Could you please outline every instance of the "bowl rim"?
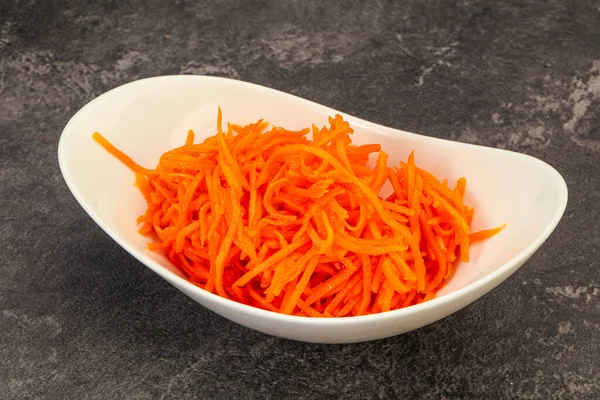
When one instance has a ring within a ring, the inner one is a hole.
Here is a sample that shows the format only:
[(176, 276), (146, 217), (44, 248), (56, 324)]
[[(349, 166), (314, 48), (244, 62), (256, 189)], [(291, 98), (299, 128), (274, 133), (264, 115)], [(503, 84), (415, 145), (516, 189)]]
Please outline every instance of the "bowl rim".
[[(61, 173), (65, 182), (76, 200), (97, 225), (133, 257), (171, 284), (195, 293), (206, 301), (215, 303), (221, 307), (242, 313), (250, 317), (290, 323), (308, 324), (324, 327), (332, 327), (364, 324), (369, 322), (391, 320), (414, 315), (452, 303), (468, 300), (469, 294), (491, 285), (490, 290), (502, 282), (501, 276), (511, 274), (521, 265), (545, 242), (555, 229), (564, 214), (568, 200), (568, 190), (565, 180), (556, 169), (544, 161), (526, 154), (484, 146), (431, 137), (377, 124), (280, 90), (236, 79), (201, 75), (162, 75), (132, 81), (111, 89), (89, 101), (70, 118), (62, 132), (58, 143), (57, 154)], [(437, 141), (443, 141), (496, 152), (507, 152), (520, 157), (524, 157), (546, 169), (557, 185), (559, 194), (558, 206), (549, 222), (539, 236), (510, 260), (498, 267), (493, 271), (458, 289), (425, 302), (403, 308), (380, 313), (357, 316), (331, 317), (322, 318), (284, 314), (244, 304), (207, 291), (170, 271), (134, 248), (100, 218), (84, 198), (71, 178), (66, 162), (66, 143), (68, 136), (73, 134), (70, 128), (86, 111), (107, 96), (128, 86), (138, 85), (159, 80), (179, 80), (220, 81), (227, 84), (248, 85), (260, 90), (264, 90), (291, 97), (310, 106), (341, 114), (351, 119), (352, 123), (379, 129), (384, 135), (393, 132), (419, 136)]]

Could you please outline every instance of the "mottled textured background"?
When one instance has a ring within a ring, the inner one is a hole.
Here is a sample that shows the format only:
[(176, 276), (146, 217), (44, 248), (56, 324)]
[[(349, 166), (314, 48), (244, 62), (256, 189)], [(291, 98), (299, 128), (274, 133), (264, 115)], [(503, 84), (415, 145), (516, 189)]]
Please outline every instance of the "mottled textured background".
[[(348, 1), (167, 1), (1, 0), (0, 15), (0, 377), (2, 399), (215, 398), (313, 399), (446, 398), (600, 399), (600, 5), (597, 0)], [(56, 155), (59, 134), (70, 117), (87, 102), (111, 88), (135, 79), (164, 74), (205, 74), (238, 78), (290, 92), (378, 123), (433, 136), (515, 150), (547, 160), (564, 175), (570, 190), (569, 206), (558, 229), (538, 253), (503, 285), (471, 306), (442, 321), (412, 333), (372, 343), (332, 346), (303, 344), (266, 336), (230, 323), (198, 306), (128, 255), (97, 227), (77, 204), (61, 178)]]

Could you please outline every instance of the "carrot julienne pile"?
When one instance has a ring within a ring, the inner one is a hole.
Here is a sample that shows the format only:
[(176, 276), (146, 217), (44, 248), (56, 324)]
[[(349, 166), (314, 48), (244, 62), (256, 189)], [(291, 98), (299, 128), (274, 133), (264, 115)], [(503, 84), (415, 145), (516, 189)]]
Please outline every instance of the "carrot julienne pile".
[[(354, 129), (339, 115), (329, 118), (329, 126), (295, 131), (272, 126), (262, 120), (245, 126), (230, 124), (224, 130), (219, 108), (216, 134), (199, 143), (194, 143), (194, 131), (189, 131), (185, 144), (162, 155), (155, 170), (141, 167), (97, 132), (92, 137), (135, 172), (137, 185), (148, 203), (147, 211), (137, 219), (140, 234), (153, 236), (148, 249), (162, 252), (191, 282), (208, 291), (245, 304), (285, 314), (315, 317), (336, 317), (372, 314), (406, 307), (431, 299), (454, 273), (456, 261), (468, 262), (469, 244), (496, 235), (503, 227), (472, 233), (469, 229), (475, 210), (462, 203), (467, 181), (461, 177), (454, 188), (415, 165), (413, 153), (397, 166), (388, 166), (388, 155), (376, 144), (353, 146), (350, 137)], [(388, 181), (394, 191), (384, 199), (378, 194)], [(368, 166), (371, 153), (377, 153), (375, 167)]]

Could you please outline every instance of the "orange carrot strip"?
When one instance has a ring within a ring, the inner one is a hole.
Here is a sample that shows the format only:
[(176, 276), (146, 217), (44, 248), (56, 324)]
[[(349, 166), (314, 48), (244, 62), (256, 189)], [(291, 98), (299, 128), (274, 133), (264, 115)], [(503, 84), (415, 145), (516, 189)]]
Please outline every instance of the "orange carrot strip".
[(151, 171), (134, 162), (131, 158), (117, 148), (99, 133), (95, 132), (92, 137), (98, 143), (107, 151), (118, 159), (124, 164), (128, 167), (134, 172), (138, 174), (148, 175)]
[(363, 276), (363, 297), (360, 304), (357, 314), (360, 315), (365, 314), (366, 310), (371, 299), (372, 272), (372, 266), (370, 256), (362, 254)]
[(382, 265), (382, 271), (385, 276), (387, 281), (393, 290), (399, 293), (404, 293), (408, 291), (408, 288), (402, 283), (398, 277), (398, 274), (394, 270), (392, 262), (389, 258), (385, 258)]
[(263, 261), (262, 263), (256, 266), (235, 282), (234, 281), (233, 285), (238, 286), (243, 286), (249, 282), (253, 278), (257, 275), (273, 265), (285, 257), (292, 252), (296, 250), (303, 245), (309, 242), (310, 239), (306, 237), (303, 238), (291, 243), (286, 247), (280, 250), (272, 256)]
[(490, 238), (494, 236), (503, 230), (506, 226), (506, 224), (503, 225), (492, 229), (481, 230), (470, 234), (469, 239), (469, 243), (473, 243), (485, 240)]
[(434, 278), (426, 287), (425, 291), (429, 292), (438, 287), (446, 275), (446, 269), (447, 261), (438, 244), (434, 235), (433, 231), (427, 222), (426, 218), (422, 213), (419, 217), (419, 219), (424, 236), (428, 244), (431, 248), (435, 256), (436, 260), (438, 264), (438, 271)]
[(349, 280), (347, 284), (338, 292), (335, 295), (332, 301), (328, 303), (325, 308), (325, 312), (333, 313), (333, 312), (337, 307), (354, 288), (361, 283), (362, 277), (362, 273), (355, 273)]
[(342, 270), (338, 274), (324, 282), (320, 284), (316, 290), (306, 299), (305, 304), (309, 306), (315, 302), (319, 300), (329, 292), (333, 288), (335, 288), (342, 283), (347, 282), (353, 273), (352, 271)]
[[(310, 279), (316, 267), (319, 260), (319, 256), (314, 256), (309, 262), (305, 270), (304, 271), (300, 280), (294, 289), (289, 301), (282, 309), (281, 312), (285, 314), (290, 314), (295, 307), (299, 304), (299, 300), (301, 295), (304, 291), (307, 286)], [(310, 305), (303, 302), (301, 306), (301, 310), (306, 310)]]
[(193, 145), (194, 138), (195, 136), (194, 131), (190, 129), (186, 138), (185, 145), (188, 146)]
[(456, 190), (457, 191), (461, 199), (461, 201), (464, 196), (466, 188), (466, 179), (463, 177), (461, 177), (457, 182), (455, 191)]
[(344, 306), (335, 316), (338, 317), (342, 317), (348, 314), (356, 304), (360, 301), (360, 297), (354, 297), (354, 298), (348, 301)]

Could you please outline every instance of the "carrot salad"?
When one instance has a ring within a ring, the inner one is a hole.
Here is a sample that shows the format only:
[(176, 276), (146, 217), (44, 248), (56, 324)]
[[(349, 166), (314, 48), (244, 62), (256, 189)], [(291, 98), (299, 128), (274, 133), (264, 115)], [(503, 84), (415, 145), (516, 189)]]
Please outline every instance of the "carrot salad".
[[(397, 166), (388, 166), (388, 156), (378, 144), (353, 145), (350, 137), (354, 130), (339, 114), (329, 118), (329, 126), (294, 131), (271, 126), (263, 120), (244, 126), (232, 124), (222, 125), (222, 114), (219, 108), (216, 134), (199, 143), (194, 143), (194, 132), (190, 130), (184, 145), (163, 153), (155, 169), (145, 169), (96, 132), (92, 138), (134, 171), (137, 185), (148, 203), (146, 212), (137, 219), (140, 234), (152, 236), (148, 249), (162, 252), (194, 284), (208, 291), (245, 304), (280, 313), (314, 317), (335, 317), (365, 315), (402, 308), (432, 299), (454, 272), (457, 261), (468, 262), (470, 243), (488, 238), (499, 232), (503, 227), (472, 233), (469, 228), (475, 211), (463, 203), (466, 179), (461, 177), (453, 187), (416, 165), (413, 153)], [(384, 199), (379, 193), (388, 181), (394, 191)], [(375, 165), (370, 167), (369, 158), (375, 152)]]

